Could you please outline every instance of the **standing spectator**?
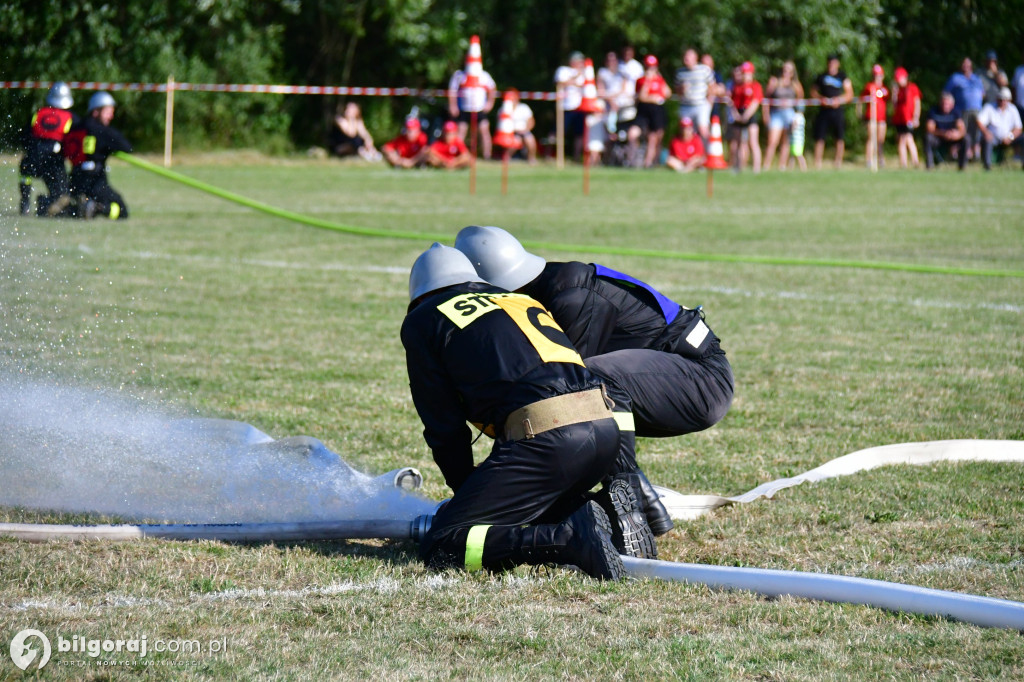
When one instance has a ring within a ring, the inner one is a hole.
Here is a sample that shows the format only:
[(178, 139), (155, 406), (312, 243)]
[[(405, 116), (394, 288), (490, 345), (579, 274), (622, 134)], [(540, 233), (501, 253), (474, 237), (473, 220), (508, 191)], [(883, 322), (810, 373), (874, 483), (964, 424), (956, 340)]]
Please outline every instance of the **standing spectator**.
[[(883, 153), (885, 137), (887, 130), (887, 106), (890, 99), (890, 91), (885, 85), (883, 68), (879, 63), (872, 66), (872, 80), (865, 85), (861, 93), (861, 97), (873, 98), (874, 108), (871, 101), (864, 103), (858, 102), (858, 109), (863, 106), (863, 117), (867, 127), (867, 136), (865, 144), (865, 159), (869, 168), (873, 166), (873, 161), (879, 167), (884, 165)], [(871, 142), (872, 128), (874, 128), (875, 142), (873, 149)]]
[(940, 105), (929, 110), (926, 120), (925, 127), (926, 132), (925, 139), (926, 163), (927, 169), (932, 169), (935, 164), (935, 153), (948, 150), (957, 156), (959, 170), (964, 170), (967, 161), (966, 144), (966, 126), (960, 113), (955, 107), (955, 99), (951, 93), (943, 92), (940, 98)]
[(712, 55), (708, 53), (704, 53), (700, 59), (701, 63), (705, 65), (711, 70), (714, 77), (715, 83), (709, 90), (709, 100), (712, 104), (712, 115), (719, 116), (720, 120), (724, 118), (723, 113), (723, 105), (716, 100), (726, 96), (726, 90), (722, 74), (715, 69), (715, 63)]
[(427, 148), (426, 161), (432, 167), (453, 170), (468, 167), (472, 161), (472, 156), (464, 141), (459, 134), (458, 125), (453, 121), (446, 121), (443, 126), (442, 137), (434, 142)]
[(584, 71), (585, 61), (582, 52), (575, 51), (570, 54), (568, 66), (559, 66), (555, 73), (554, 79), (563, 104), (563, 117), (566, 135), (573, 140), (574, 157), (578, 157), (582, 151), (582, 140), (586, 113), (579, 111), (582, 100), (585, 77)]
[(983, 104), (985, 90), (983, 81), (973, 70), (972, 60), (966, 56), (962, 61), (960, 71), (951, 75), (944, 87), (944, 91), (951, 93), (954, 98), (956, 108), (960, 113), (965, 123), (967, 131), (967, 150), (968, 158), (974, 158), (980, 154), (980, 134), (977, 121), (977, 117)]
[(821, 99), (820, 109), (815, 119), (813, 129), (815, 144), (815, 169), (821, 169), (826, 138), (831, 130), (835, 138), (835, 167), (839, 169), (843, 160), (845, 149), (845, 107), (853, 98), (852, 82), (841, 69), (839, 54), (833, 53), (828, 56), (826, 70), (816, 78), (812, 87), (812, 97)]
[(71, 202), (68, 177), (62, 152), (64, 137), (79, 120), (70, 110), (74, 102), (69, 86), (63, 82), (56, 82), (47, 93), (44, 106), (35, 113), (23, 134), (25, 154), (20, 163), (20, 214), (28, 214), (31, 208), (32, 178), (42, 178), (47, 186), (48, 196), (38, 195), (38, 215), (55, 216), (61, 213)]
[(665, 103), (671, 93), (669, 86), (660, 73), (658, 67), (659, 62), (655, 55), (647, 55), (645, 62), (646, 69), (643, 76), (636, 82), (637, 114), (635, 125), (630, 128), (629, 138), (634, 147), (642, 131), (646, 131), (647, 141), (644, 168), (652, 167), (659, 151), (666, 123)]
[(536, 163), (537, 149), (537, 142), (532, 131), (535, 126), (535, 119), (532, 109), (520, 99), (520, 91), (514, 87), (506, 91), (506, 96), (513, 104), (512, 118), (514, 134), (520, 139), (527, 152), (527, 160), (531, 165)]
[(908, 156), (911, 165), (915, 167), (919, 166), (918, 152), (913, 133), (920, 125), (921, 107), (921, 94), (917, 85), (909, 80), (908, 71), (902, 67), (897, 67), (894, 73), (896, 84), (896, 91), (895, 104), (892, 121), (897, 135), (898, 151), (901, 168), (908, 168)]
[(623, 103), (627, 102), (631, 105), (633, 100), (632, 96), (625, 96), (626, 79), (620, 69), (618, 58), (614, 51), (609, 51), (606, 56), (604, 65), (597, 71), (596, 80), (597, 95), (605, 102), (606, 124), (609, 134), (617, 131), (619, 110)]
[(804, 91), (798, 77), (795, 64), (791, 59), (783, 63), (779, 76), (773, 76), (769, 79), (766, 96), (771, 102), (765, 100), (764, 111), (768, 121), (768, 134), (766, 155), (764, 165), (765, 170), (770, 170), (777, 146), (779, 150), (779, 170), (787, 170), (790, 148), (790, 133), (796, 113), (796, 100), (804, 98)]
[(426, 133), (422, 131), (419, 119), (414, 117), (406, 118), (404, 132), (387, 143), (382, 148), (384, 159), (392, 166), (398, 168), (415, 168), (422, 164), (427, 154), (428, 148), (428, 139)]
[(329, 136), (329, 147), (331, 152), (340, 157), (358, 154), (364, 159), (370, 161), (379, 161), (382, 157), (375, 147), (373, 139), (366, 127), (362, 116), (360, 106), (356, 103), (351, 101), (343, 106), (339, 105), (334, 120), (334, 125)]
[(725, 94), (729, 95), (728, 99), (729, 105), (726, 109), (726, 136), (728, 140), (729, 148), (729, 157), (734, 166), (738, 165), (739, 148), (742, 137), (741, 128), (735, 121), (735, 110), (731, 98), (731, 93), (736, 85), (742, 82), (742, 74), (741, 65), (736, 65), (732, 71), (731, 78), (725, 82), (723, 86)]
[(620, 71), (626, 80), (625, 87), (625, 94), (635, 95), (636, 89), (636, 83), (644, 73), (644, 67), (635, 57), (635, 48), (628, 44), (623, 46), (622, 51), (622, 56), (620, 62)]
[(992, 153), (994, 146), (1001, 155), (1004, 150), (1010, 150), (1011, 154), (1013, 147), (1020, 147), (1022, 143), (1022, 122), (1020, 114), (1016, 108), (1011, 102), (1012, 96), (1009, 88), (1000, 88), (997, 105), (985, 104), (979, 116), (979, 126), (983, 137), (982, 141), (983, 161), (986, 170), (991, 170)]
[(993, 50), (989, 50), (986, 54), (986, 70), (981, 75), (985, 91), (984, 102), (989, 104), (998, 105), (999, 101), (999, 92), (1001, 88), (1006, 86), (1007, 77), (1005, 72), (998, 67), (998, 54)]
[(496, 99), (496, 84), (488, 71), (480, 71), (478, 87), (466, 87), (467, 73), (460, 69), (453, 74), (448, 85), (449, 114), (458, 124), (458, 133), (461, 139), (465, 140), (469, 129), (473, 111), (477, 112), (478, 133), (483, 159), (491, 159), (492, 141), (488, 116), (494, 106)]
[(1024, 116), (1024, 64), (1020, 64), (1014, 71), (1012, 83), (1013, 90), (1015, 97), (1014, 101), (1020, 113)]
[(763, 91), (760, 83), (754, 80), (755, 67), (751, 61), (744, 61), (740, 68), (741, 77), (739, 82), (735, 84), (731, 93), (734, 111), (733, 116), (739, 139), (739, 152), (735, 168), (740, 171), (746, 163), (746, 159), (749, 151), (753, 173), (759, 173), (761, 168), (761, 150), (759, 140), (758, 110), (763, 99)]
[(679, 116), (693, 119), (702, 139), (707, 140), (709, 135), (710, 113), (715, 90), (715, 75), (711, 68), (699, 62), (697, 50), (687, 47), (683, 54), (683, 66), (675, 72), (675, 89), (680, 98)]
[(115, 219), (128, 219), (128, 209), (123, 197), (108, 184), (106, 161), (113, 152), (131, 153), (132, 147), (122, 133), (110, 125), (114, 117), (116, 104), (109, 92), (101, 91), (95, 93), (89, 100), (86, 118), (71, 129), (65, 139), (65, 154), (73, 166), (70, 179), (70, 191), (79, 201), (79, 215), (87, 219), (99, 215)]
[(706, 159), (705, 149), (702, 140), (694, 131), (694, 122), (688, 117), (683, 117), (680, 121), (680, 127), (676, 136), (671, 140), (666, 164), (669, 168), (679, 172), (687, 173), (702, 167)]

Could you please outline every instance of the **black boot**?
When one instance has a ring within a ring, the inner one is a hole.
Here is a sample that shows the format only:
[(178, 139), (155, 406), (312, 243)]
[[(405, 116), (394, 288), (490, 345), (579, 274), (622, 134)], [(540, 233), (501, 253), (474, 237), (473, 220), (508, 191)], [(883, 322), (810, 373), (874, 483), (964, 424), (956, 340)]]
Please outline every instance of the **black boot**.
[(650, 528), (638, 500), (640, 493), (640, 483), (636, 474), (616, 474), (600, 492), (597, 498), (605, 509), (612, 523), (612, 538), (616, 548), (621, 555), (651, 559), (657, 558), (657, 550), (653, 532)]
[(32, 188), (30, 184), (24, 183), (19, 183), (20, 195), (20, 213), (23, 215), (28, 215), (31, 210), (31, 198)]
[(512, 554), (513, 562), (534, 565), (551, 563), (575, 566), (592, 577), (603, 580), (619, 580), (626, 574), (621, 559), (612, 542), (612, 527), (608, 517), (599, 505), (590, 500), (560, 524), (544, 524), (522, 528), (519, 546)]
[(640, 489), (640, 503), (649, 526), (655, 536), (660, 536), (673, 529), (674, 524), (667, 510), (653, 486), (641, 470), (637, 469), (635, 473), (639, 477)]

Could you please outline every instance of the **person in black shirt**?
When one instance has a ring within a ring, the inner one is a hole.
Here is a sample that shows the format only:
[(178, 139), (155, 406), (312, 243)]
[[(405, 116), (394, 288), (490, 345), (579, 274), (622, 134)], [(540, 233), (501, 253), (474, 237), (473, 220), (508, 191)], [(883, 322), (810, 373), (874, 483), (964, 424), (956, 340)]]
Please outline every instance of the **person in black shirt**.
[(966, 125), (959, 111), (955, 109), (955, 100), (952, 94), (944, 91), (941, 95), (939, 106), (931, 108), (927, 115), (925, 125), (925, 137), (926, 169), (934, 169), (936, 153), (951, 150), (956, 154), (959, 170), (964, 170), (967, 160)]
[(81, 123), (72, 128), (65, 141), (65, 154), (72, 164), (71, 190), (78, 200), (78, 214), (87, 219), (98, 215), (121, 220), (128, 218), (128, 208), (122, 196), (108, 184), (106, 169), (107, 158), (114, 152), (132, 152), (132, 147), (120, 131), (110, 126), (115, 112), (116, 103), (109, 93), (100, 90), (90, 98), (87, 115)]
[(815, 167), (820, 170), (822, 163), (826, 138), (830, 130), (836, 139), (835, 166), (840, 168), (845, 150), (845, 107), (853, 98), (852, 82), (841, 68), (839, 54), (830, 54), (828, 58), (826, 71), (818, 76), (814, 82), (811, 94), (812, 98), (821, 98), (821, 105), (813, 125), (813, 133), (815, 141)]
[(20, 163), (20, 214), (28, 214), (31, 208), (32, 178), (37, 177), (43, 179), (49, 192), (48, 196), (42, 195), (38, 196), (38, 216), (58, 216), (70, 203), (69, 184), (62, 151), (66, 136), (79, 119), (69, 110), (74, 103), (70, 88), (64, 82), (57, 82), (49, 90), (46, 97), (46, 106), (37, 111), (23, 135), (24, 156)]
[[(619, 454), (620, 440), (616, 416), (598, 377), (589, 372), (566, 336), (536, 300), (484, 283), (462, 252), (436, 243), (415, 261), (410, 277), (410, 307), (401, 329), (413, 402), (424, 426), (424, 437), (454, 496), (440, 507), (419, 547), (422, 560), (431, 568), (464, 567), (468, 570), (502, 570), (518, 564), (573, 564), (596, 578), (616, 579), (624, 575), (619, 552), (636, 556), (656, 557), (654, 539), (637, 504), (631, 481), (621, 477), (608, 483), (603, 509), (587, 493), (607, 476)], [(496, 440), (488, 458), (474, 466), (471, 433), (466, 421)], [(613, 406), (622, 415), (630, 410), (627, 403)]]
[[(636, 429), (623, 429), (623, 438), (676, 436), (703, 430), (718, 422), (730, 408), (734, 390), (733, 372), (717, 337), (705, 323), (703, 310), (684, 308), (645, 283), (601, 265), (574, 262), (554, 263), (526, 251), (513, 235), (498, 227), (469, 226), (459, 232), (454, 247), (466, 253), (481, 277), (495, 285), (533, 297), (549, 310), (593, 373), (604, 379), (613, 398), (623, 393), (630, 402)], [(638, 475), (642, 485), (642, 502), (649, 525), (657, 536), (671, 530), (673, 523), (655, 491), (634, 460), (616, 464)]]

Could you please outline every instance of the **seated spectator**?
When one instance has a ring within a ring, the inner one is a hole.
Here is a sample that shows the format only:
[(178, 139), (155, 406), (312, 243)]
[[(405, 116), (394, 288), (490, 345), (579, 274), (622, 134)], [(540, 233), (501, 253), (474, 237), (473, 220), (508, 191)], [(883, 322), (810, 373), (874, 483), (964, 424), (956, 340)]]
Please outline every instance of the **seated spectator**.
[(1022, 122), (1020, 114), (1012, 102), (1012, 94), (1009, 88), (1004, 87), (998, 92), (998, 105), (984, 104), (978, 119), (980, 130), (982, 134), (982, 157), (985, 169), (990, 171), (991, 167), (993, 148), (997, 151), (1001, 161), (1004, 153), (1008, 150), (1012, 153), (1013, 147), (1022, 147)]
[(428, 150), (427, 144), (428, 140), (426, 133), (422, 131), (420, 121), (416, 118), (408, 118), (405, 123), (404, 132), (384, 145), (382, 149), (385, 160), (392, 166), (398, 168), (414, 168), (420, 166), (425, 160)]
[(925, 137), (926, 167), (931, 170), (935, 164), (935, 152), (949, 151), (957, 157), (958, 166), (961, 171), (965, 168), (967, 157), (966, 125), (959, 111), (955, 107), (955, 99), (951, 93), (944, 91), (941, 96), (939, 106), (929, 110), (926, 120), (925, 127), (926, 133)]
[(431, 144), (427, 149), (427, 162), (431, 167), (453, 170), (468, 167), (472, 161), (472, 155), (460, 136), (458, 124), (454, 121), (448, 121), (444, 124), (442, 137)]
[(659, 151), (664, 132), (666, 120), (665, 103), (672, 93), (669, 86), (659, 71), (659, 63), (656, 55), (648, 55), (645, 59), (645, 73), (636, 83), (637, 115), (635, 121), (628, 134), (628, 140), (631, 148), (635, 148), (641, 135), (647, 133), (647, 146), (644, 161), (644, 167), (648, 168), (652, 167)]
[[(868, 166), (883, 166), (883, 150), (886, 133), (887, 107), (890, 97), (890, 93), (884, 79), (885, 75), (883, 67), (879, 64), (875, 64), (872, 69), (873, 78), (870, 82), (866, 83), (861, 93), (861, 97), (872, 97), (874, 101), (874, 112), (872, 112), (872, 102), (864, 103), (858, 103), (857, 108), (863, 107), (863, 118), (867, 127), (867, 132), (865, 144), (865, 158)], [(874, 128), (875, 144), (873, 148), (871, 142), (872, 127)]]
[(740, 68), (740, 80), (734, 84), (731, 92), (733, 104), (733, 135), (738, 137), (738, 152), (734, 169), (739, 170), (745, 165), (748, 154), (751, 160), (753, 172), (759, 174), (761, 167), (761, 150), (759, 140), (758, 112), (763, 98), (763, 92), (760, 84), (754, 80), (755, 67), (751, 61), (745, 61)]
[(679, 133), (671, 140), (666, 165), (675, 171), (686, 173), (703, 167), (706, 157), (704, 145), (701, 137), (695, 134), (694, 123), (691, 118), (684, 116), (680, 121)]
[(520, 100), (520, 93), (518, 89), (512, 88), (506, 92), (506, 97), (512, 101), (514, 106), (512, 114), (513, 129), (516, 137), (520, 139), (527, 153), (527, 159), (530, 164), (536, 163), (537, 151), (537, 144), (536, 139), (532, 131), (535, 125), (533, 110), (525, 103)]
[(334, 126), (329, 133), (329, 148), (332, 153), (340, 157), (358, 154), (367, 161), (377, 161), (381, 159), (380, 153), (376, 150), (373, 140), (364, 123), (359, 105), (351, 101), (343, 106), (339, 105), (334, 120)]
[(908, 168), (908, 157), (911, 164), (916, 167), (919, 163), (917, 146), (912, 132), (920, 126), (921, 106), (921, 94), (917, 85), (909, 80), (909, 75), (906, 69), (902, 67), (897, 67), (894, 73), (896, 84), (896, 92), (895, 103), (892, 121), (897, 134), (898, 151), (901, 168)]
[(790, 153), (790, 133), (796, 113), (796, 100), (804, 98), (804, 91), (798, 77), (795, 63), (791, 60), (785, 61), (778, 76), (772, 76), (769, 80), (766, 97), (775, 101), (764, 105), (764, 115), (768, 120), (768, 137), (764, 165), (765, 170), (770, 170), (777, 147), (779, 151), (779, 170), (786, 170)]

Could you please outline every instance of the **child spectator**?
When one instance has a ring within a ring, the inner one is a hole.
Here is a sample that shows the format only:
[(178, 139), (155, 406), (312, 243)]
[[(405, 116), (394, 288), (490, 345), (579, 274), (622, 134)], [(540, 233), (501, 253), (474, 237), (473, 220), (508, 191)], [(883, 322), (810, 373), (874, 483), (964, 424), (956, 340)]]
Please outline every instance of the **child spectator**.
[[(887, 109), (890, 93), (884, 82), (884, 69), (879, 63), (872, 66), (872, 80), (863, 87), (861, 97), (870, 97), (874, 100), (866, 103), (858, 103), (858, 110), (863, 106), (863, 117), (867, 127), (867, 136), (865, 144), (865, 158), (868, 168), (884, 166), (883, 157), (883, 150), (886, 131)], [(875, 137), (875, 143), (872, 147), (872, 132)]]
[(339, 106), (334, 119), (334, 126), (330, 132), (329, 147), (331, 152), (340, 157), (348, 156), (357, 154), (367, 161), (379, 161), (381, 157), (380, 153), (375, 149), (373, 139), (366, 127), (358, 104), (350, 101), (343, 106)]
[(629, 135), (631, 146), (635, 146), (643, 130), (647, 135), (647, 147), (643, 166), (647, 168), (652, 167), (659, 151), (664, 132), (666, 121), (665, 103), (671, 94), (671, 90), (659, 71), (659, 63), (656, 55), (647, 55), (645, 62), (646, 68), (644, 74), (636, 83), (637, 115), (634, 125), (630, 128)]
[(766, 102), (764, 106), (764, 115), (768, 122), (768, 139), (764, 165), (765, 170), (770, 169), (776, 149), (779, 148), (779, 170), (786, 170), (790, 152), (790, 133), (796, 114), (796, 100), (804, 98), (804, 91), (797, 74), (795, 63), (790, 60), (784, 63), (778, 76), (772, 76), (769, 81), (766, 95), (769, 100), (775, 100), (770, 104)]
[(684, 116), (680, 121), (680, 127), (678, 133), (670, 142), (669, 154), (666, 160), (666, 166), (678, 172), (687, 173), (702, 167), (706, 158), (705, 149), (701, 137), (695, 134), (693, 119)]
[(428, 150), (427, 144), (428, 140), (426, 133), (422, 131), (420, 121), (416, 118), (408, 118), (405, 123), (404, 132), (387, 143), (381, 148), (385, 159), (391, 166), (398, 168), (415, 168), (423, 163)]
[(741, 80), (733, 85), (732, 93), (734, 126), (739, 145), (735, 168), (739, 171), (745, 165), (748, 152), (750, 156), (753, 172), (759, 174), (761, 166), (761, 150), (759, 142), (758, 110), (763, 99), (763, 91), (761, 86), (754, 78), (755, 67), (752, 62), (746, 61), (740, 66)]
[(896, 83), (895, 92), (895, 104), (892, 121), (897, 134), (898, 151), (901, 168), (908, 168), (908, 156), (911, 165), (915, 167), (919, 166), (918, 152), (913, 133), (920, 125), (921, 109), (921, 94), (917, 85), (909, 80), (908, 71), (902, 67), (896, 67), (894, 74)]
[(444, 124), (442, 138), (435, 141), (427, 149), (427, 162), (431, 167), (453, 170), (468, 167), (472, 160), (472, 156), (459, 134), (459, 127), (455, 121), (448, 121)]
[(510, 88), (506, 93), (506, 98), (513, 102), (512, 118), (514, 133), (521, 141), (527, 152), (527, 159), (530, 164), (536, 164), (537, 148), (536, 138), (532, 132), (535, 125), (534, 115), (532, 109), (520, 100), (520, 91), (515, 88)]

